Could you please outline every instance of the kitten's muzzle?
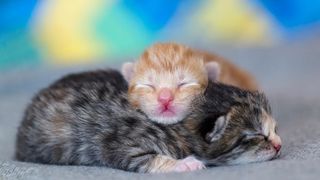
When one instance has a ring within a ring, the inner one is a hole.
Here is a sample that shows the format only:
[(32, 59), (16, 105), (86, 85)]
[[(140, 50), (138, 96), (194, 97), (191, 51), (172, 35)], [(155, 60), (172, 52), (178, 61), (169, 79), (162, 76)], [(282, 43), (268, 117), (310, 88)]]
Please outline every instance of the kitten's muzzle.
[(163, 106), (167, 106), (171, 103), (169, 102), (172, 102), (174, 98), (173, 92), (168, 88), (164, 88), (160, 89), (160, 90), (158, 94), (158, 102), (162, 104)]
[(281, 145), (279, 144), (275, 144), (277, 145), (273, 144), (274, 149), (278, 152), (280, 151), (281, 147)]
[(278, 135), (274, 134), (273, 136), (269, 136), (269, 137), (268, 139), (271, 144), (276, 151), (278, 153), (280, 150), (282, 146), (282, 142), (280, 137)]

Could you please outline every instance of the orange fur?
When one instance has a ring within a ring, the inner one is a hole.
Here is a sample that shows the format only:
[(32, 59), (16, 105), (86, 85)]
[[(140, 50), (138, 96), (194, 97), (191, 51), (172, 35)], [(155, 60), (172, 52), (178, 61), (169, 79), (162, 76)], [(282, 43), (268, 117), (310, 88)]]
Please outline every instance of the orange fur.
[[(173, 123), (182, 119), (186, 115), (191, 102), (196, 95), (203, 93), (208, 83), (208, 78), (206, 69), (202, 58), (194, 54), (193, 50), (185, 46), (172, 43), (159, 43), (152, 46), (143, 53), (139, 60), (135, 63), (134, 72), (129, 83), (129, 99), (131, 103), (146, 112), (152, 120), (153, 119), (151, 114), (159, 109), (161, 105), (157, 100), (159, 93), (162, 88), (169, 88), (174, 97), (172, 104), (178, 116), (173, 119), (166, 122), (167, 123)], [(178, 83), (186, 82), (188, 85), (180, 87)], [(154, 87), (140, 87), (150, 83)], [(156, 119), (157, 122), (162, 122), (162, 120)], [(166, 120), (165, 116), (163, 119)]]
[[(208, 79), (207, 76), (202, 76), (205, 74), (205, 70), (203, 66), (204, 65), (201, 56), (200, 57), (196, 54), (189, 48), (185, 46), (172, 43), (162, 43), (164, 44), (159, 43), (154, 45), (145, 51), (138, 61), (136, 65), (135, 74), (134, 78), (140, 78), (140, 76), (143, 76), (144, 72), (152, 69), (156, 71), (156, 73), (160, 73), (162, 71), (167, 71), (172, 73), (177, 70), (177, 67), (184, 69), (188, 69), (191, 74), (197, 78), (203, 87), (206, 87)], [(135, 81), (135, 79), (132, 80)]]
[(221, 71), (219, 79), (220, 82), (238, 87), (243, 89), (250, 90), (258, 90), (259, 88), (257, 83), (254, 77), (248, 72), (232, 63), (226, 59), (218, 56), (212, 53), (210, 53), (198, 50), (194, 50), (196, 54), (203, 57), (205, 62), (205, 63), (213, 61), (216, 62), (220, 65)]
[[(158, 43), (155, 44), (145, 51), (134, 65), (131, 77), (129, 78), (129, 101), (136, 107), (141, 109), (153, 120), (163, 123), (174, 123), (180, 121), (187, 113), (192, 100), (199, 94), (203, 93), (208, 83), (208, 70), (206, 64), (212, 62), (217, 62), (220, 67), (219, 81), (246, 89), (255, 90), (257, 86), (253, 78), (246, 72), (242, 70), (228, 61), (213, 54), (211, 54), (192, 49), (183, 45), (172, 43)], [(164, 117), (157, 117), (157, 114), (161, 105), (157, 100), (157, 98), (162, 88), (170, 89), (174, 97), (172, 105), (175, 109), (177, 117), (172, 118), (172, 119)], [(185, 81), (187, 85), (181, 86)]]

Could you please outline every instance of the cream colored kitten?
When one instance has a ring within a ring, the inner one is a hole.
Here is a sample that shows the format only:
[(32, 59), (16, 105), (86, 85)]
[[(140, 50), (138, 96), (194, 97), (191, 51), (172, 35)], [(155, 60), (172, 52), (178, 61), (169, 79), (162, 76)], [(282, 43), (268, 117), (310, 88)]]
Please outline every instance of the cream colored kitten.
[(147, 114), (151, 120), (165, 124), (172, 124), (181, 120), (189, 113), (189, 109), (191, 105), (191, 101), (199, 94), (203, 93), (207, 86), (209, 79), (214, 81), (219, 77), (220, 69), (218, 63), (214, 62), (205, 62), (202, 56), (197, 55), (193, 50), (185, 46), (172, 43), (159, 43), (152, 46), (144, 52), (138, 61), (134, 63), (125, 63), (122, 68), (122, 72), (124, 76), (129, 83), (129, 100), (131, 104), (139, 108)]

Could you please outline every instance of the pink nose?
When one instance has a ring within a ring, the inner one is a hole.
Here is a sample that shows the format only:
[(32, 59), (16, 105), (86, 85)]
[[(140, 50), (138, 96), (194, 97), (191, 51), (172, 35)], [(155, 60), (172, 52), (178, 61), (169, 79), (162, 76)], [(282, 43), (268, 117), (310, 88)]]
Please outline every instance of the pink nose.
[(273, 146), (277, 152), (279, 152), (281, 148), (281, 144), (273, 143), (272, 144)]
[(172, 91), (168, 88), (163, 88), (159, 91), (158, 98), (158, 102), (159, 102), (164, 105), (168, 105), (174, 98)]

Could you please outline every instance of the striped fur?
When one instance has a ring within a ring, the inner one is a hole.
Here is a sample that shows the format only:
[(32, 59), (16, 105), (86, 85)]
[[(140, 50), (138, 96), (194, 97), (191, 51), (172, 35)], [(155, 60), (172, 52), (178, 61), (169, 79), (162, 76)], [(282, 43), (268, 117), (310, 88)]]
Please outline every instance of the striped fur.
[[(270, 108), (266, 99), (263, 94), (241, 90), (237, 88), (217, 83), (213, 84), (209, 83), (208, 87), (205, 92), (194, 100), (189, 115), (181, 122), (170, 125), (165, 125), (150, 121), (144, 113), (132, 107), (128, 101), (127, 93), (128, 87), (126, 82), (119, 72), (111, 70), (98, 71), (69, 75), (61, 79), (38, 93), (27, 108), (24, 117), (18, 130), (16, 146), (16, 159), (22, 161), (50, 164), (69, 165), (81, 165), (102, 166), (136, 172), (153, 172), (190, 171), (204, 168), (206, 166), (226, 164), (233, 164), (273, 159), (277, 154), (272, 148), (271, 144), (263, 133), (264, 127), (272, 127), (268, 129), (274, 131), (275, 126), (264, 126), (265, 122), (274, 121), (271, 117), (267, 120), (263, 119), (271, 116)], [(209, 135), (216, 131), (219, 138), (212, 141)], [(222, 116), (229, 120), (224, 123), (215, 123)], [(278, 137), (275, 132), (272, 137)]]

